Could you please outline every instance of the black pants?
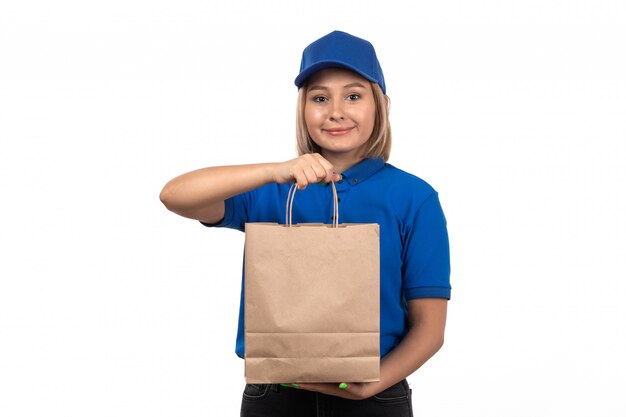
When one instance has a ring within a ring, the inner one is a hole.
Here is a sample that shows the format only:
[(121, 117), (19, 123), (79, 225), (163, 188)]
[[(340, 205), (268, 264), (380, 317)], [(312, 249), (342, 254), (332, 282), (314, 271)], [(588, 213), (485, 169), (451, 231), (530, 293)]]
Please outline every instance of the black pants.
[(241, 417), (383, 417), (413, 417), (411, 398), (413, 392), (409, 387), (406, 378), (396, 384), (370, 398), (362, 400), (351, 400), (306, 390), (284, 387), (277, 384), (246, 384), (242, 398)]

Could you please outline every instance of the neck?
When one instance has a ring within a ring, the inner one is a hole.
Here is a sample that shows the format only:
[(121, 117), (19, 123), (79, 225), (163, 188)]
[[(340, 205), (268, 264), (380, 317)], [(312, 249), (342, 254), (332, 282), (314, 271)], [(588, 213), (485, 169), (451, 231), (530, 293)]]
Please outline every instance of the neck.
[(342, 173), (360, 162), (365, 158), (361, 155), (345, 155), (333, 153), (330, 153), (322, 151), (322, 156), (326, 159), (333, 165), (335, 172)]

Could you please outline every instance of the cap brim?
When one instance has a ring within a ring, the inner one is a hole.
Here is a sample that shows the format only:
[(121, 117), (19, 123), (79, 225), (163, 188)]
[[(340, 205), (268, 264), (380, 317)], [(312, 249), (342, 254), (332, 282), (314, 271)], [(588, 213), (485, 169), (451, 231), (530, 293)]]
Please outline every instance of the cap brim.
[(351, 70), (357, 73), (367, 79), (375, 83), (379, 83), (379, 81), (374, 79), (370, 76), (361, 72), (361, 71), (350, 65), (341, 61), (333, 60), (327, 61), (321, 61), (309, 66), (302, 71), (295, 79), (295, 84), (299, 89), (308, 78), (315, 73), (323, 69), (330, 68), (343, 68)]

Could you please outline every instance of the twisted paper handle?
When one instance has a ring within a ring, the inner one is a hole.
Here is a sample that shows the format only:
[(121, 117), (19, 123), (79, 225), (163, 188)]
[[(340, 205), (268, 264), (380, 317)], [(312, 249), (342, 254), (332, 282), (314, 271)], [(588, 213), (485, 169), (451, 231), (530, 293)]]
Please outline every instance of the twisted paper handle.
[[(297, 184), (294, 182), (291, 186), (288, 195), (286, 209), (286, 217), (285, 224), (291, 227), (292, 225), (292, 210), (293, 202), (297, 188)], [(333, 227), (338, 227), (338, 215), (339, 217), (338, 208), (338, 198), (335, 185), (333, 181), (330, 181), (333, 192), (333, 196), (334, 206)]]

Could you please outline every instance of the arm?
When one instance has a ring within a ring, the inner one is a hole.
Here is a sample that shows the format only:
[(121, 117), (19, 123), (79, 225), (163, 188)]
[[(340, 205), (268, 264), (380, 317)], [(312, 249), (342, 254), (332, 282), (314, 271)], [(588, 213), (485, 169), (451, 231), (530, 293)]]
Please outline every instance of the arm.
[(164, 187), (160, 194), (160, 199), (167, 209), (182, 216), (212, 223), (218, 222), (224, 215), (224, 200), (233, 196), (262, 186), (274, 181), (273, 170), (276, 164), (272, 163), (209, 167), (189, 172), (170, 180)]
[(398, 346), (381, 360), (381, 376), (377, 393), (409, 376), (419, 368), (441, 348), (444, 342), (444, 335), (447, 312), (447, 306), (448, 300), (444, 298), (424, 298), (409, 300), (408, 304), (410, 325), (410, 329)]
[(422, 298), (409, 300), (408, 304), (410, 329), (400, 343), (387, 355), (381, 360), (380, 381), (372, 383), (348, 383), (347, 389), (340, 389), (337, 384), (301, 384), (298, 388), (322, 392), (328, 394), (356, 400), (368, 398), (380, 392), (402, 380), (418, 369), (440, 349), (443, 344), (448, 300), (444, 298)]
[(224, 217), (224, 201), (231, 197), (260, 187), (273, 182), (284, 184), (295, 180), (302, 191), (309, 184), (321, 181), (328, 182), (332, 180), (338, 180), (339, 176), (333, 173), (333, 165), (320, 155), (316, 153), (302, 155), (297, 158), (281, 163), (267, 163), (243, 165), (209, 167), (193, 171), (179, 176), (169, 181), (164, 187), (160, 194), (160, 199), (167, 209), (182, 216), (210, 223), (215, 223)]

